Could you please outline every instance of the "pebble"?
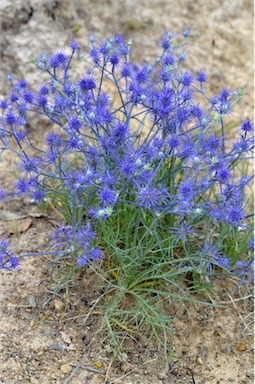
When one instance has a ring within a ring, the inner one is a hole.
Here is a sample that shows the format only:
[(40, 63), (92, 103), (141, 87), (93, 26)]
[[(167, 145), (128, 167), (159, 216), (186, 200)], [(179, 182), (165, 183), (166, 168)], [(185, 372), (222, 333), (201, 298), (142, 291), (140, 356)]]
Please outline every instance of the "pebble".
[(95, 364), (96, 368), (101, 369), (103, 366), (103, 364), (101, 360), (98, 360)]
[(235, 346), (236, 350), (239, 352), (243, 352), (247, 350), (247, 347), (244, 343), (240, 342), (241, 343), (237, 343)]
[(35, 325), (35, 321), (33, 320), (31, 320), (29, 324), (32, 329)]
[(118, 356), (119, 361), (124, 363), (127, 362), (128, 359), (128, 355), (124, 352), (122, 353)]
[(123, 371), (125, 373), (129, 371), (130, 369), (130, 365), (126, 363), (122, 363), (121, 366), (121, 371)]
[(59, 299), (54, 299), (54, 306), (56, 310), (56, 311), (60, 312), (64, 310), (65, 306), (64, 302)]
[(98, 384), (99, 382), (98, 383), (98, 378), (99, 377), (95, 376), (94, 377), (93, 376), (89, 382), (89, 384)]
[(15, 306), (11, 303), (8, 303), (7, 306), (7, 310), (10, 311), (14, 311), (15, 310)]
[(36, 296), (29, 296), (28, 298), (28, 302), (30, 306), (35, 308), (36, 306)]
[(63, 364), (60, 368), (61, 372), (62, 372), (66, 374), (70, 373), (72, 371), (72, 367), (68, 364)]
[(254, 379), (254, 370), (252, 369), (247, 369), (246, 374), (246, 376), (252, 379)]
[(228, 345), (226, 346), (222, 348), (221, 347), (221, 352), (224, 353), (230, 353), (232, 350), (231, 346)]
[(165, 372), (161, 372), (158, 374), (158, 378), (162, 380), (168, 379), (166, 378), (168, 377), (167, 374)]
[(37, 378), (33, 377), (31, 377), (30, 380), (31, 383), (34, 384), (39, 384), (39, 380)]
[(204, 362), (201, 357), (198, 357), (197, 359), (197, 363), (201, 365), (204, 365)]
[(110, 344), (109, 346), (108, 343), (104, 348), (106, 352), (107, 354), (108, 352), (108, 354), (112, 352), (112, 348)]

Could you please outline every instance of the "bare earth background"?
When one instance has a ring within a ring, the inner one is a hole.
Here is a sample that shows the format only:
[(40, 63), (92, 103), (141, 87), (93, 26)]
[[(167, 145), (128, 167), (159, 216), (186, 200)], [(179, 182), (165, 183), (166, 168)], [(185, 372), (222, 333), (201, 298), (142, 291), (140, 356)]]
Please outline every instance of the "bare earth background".
[[(114, 384), (167, 384), (225, 384), (229, 383), (244, 384), (253, 383), (252, 299), (247, 291), (239, 292), (239, 296), (232, 295), (233, 281), (216, 281), (219, 298), (230, 303), (223, 308), (191, 307), (189, 315), (180, 305), (169, 308), (169, 313), (174, 319), (175, 334), (169, 342), (173, 347), (174, 354), (168, 371), (164, 372), (163, 355), (152, 342), (147, 345), (141, 342), (132, 346), (133, 350), (113, 361), (109, 346), (95, 333), (100, 322), (100, 309), (86, 321), (86, 317), (98, 295), (96, 285), (89, 283), (92, 277), (84, 273), (77, 274), (68, 293), (64, 290), (56, 297), (50, 288), (50, 258), (24, 259), (21, 271), (0, 273), (0, 384), (50, 384), (63, 383), (86, 353), (88, 358), (83, 364), (90, 368), (80, 368), (69, 382), (75, 384)], [(233, 89), (245, 86), (247, 95), (235, 110), (233, 116), (237, 122), (253, 113), (253, 4), (252, 0), (100, 0), (54, 0), (0, 0), (1, 34), (0, 95), (6, 96), (9, 92), (5, 74), (12, 73), (17, 79), (24, 77), (35, 86), (40, 83), (40, 77), (28, 60), (44, 51), (52, 54), (55, 50), (64, 49), (74, 37), (85, 50), (89, 34), (102, 39), (114, 33), (121, 33), (134, 40), (134, 58), (140, 62), (154, 58), (162, 33), (169, 30), (180, 32), (185, 26), (201, 33), (201, 37), (193, 42), (189, 50), (188, 68), (206, 70), (211, 84), (209, 90), (212, 94), (225, 87)], [(49, 250), (49, 241), (47, 234), (52, 228), (52, 219), (58, 220), (52, 212), (44, 215), (27, 200), (11, 201), (0, 207), (0, 235), (9, 236), (17, 254)], [(14, 159), (6, 157), (0, 163), (0, 185), (9, 188), (11, 181), (10, 173)], [(44, 139), (45, 129), (42, 123), (34, 128), (33, 134), (39, 141)], [(240, 299), (240, 295), (247, 295), (245, 300)]]

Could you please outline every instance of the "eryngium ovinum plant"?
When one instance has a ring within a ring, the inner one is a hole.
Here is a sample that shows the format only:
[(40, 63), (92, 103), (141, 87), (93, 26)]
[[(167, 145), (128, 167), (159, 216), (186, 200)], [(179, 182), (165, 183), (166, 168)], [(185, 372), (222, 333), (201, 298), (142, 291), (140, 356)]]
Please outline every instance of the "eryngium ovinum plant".
[[(171, 320), (164, 311), (165, 301), (201, 300), (197, 293), (211, 285), (215, 275), (236, 274), (240, 282), (252, 280), (252, 231), (249, 219), (249, 201), (245, 193), (252, 178), (245, 172), (253, 146), (251, 121), (245, 117), (233, 142), (226, 138), (226, 126), (230, 123), (232, 110), (243, 94), (243, 89), (231, 90), (225, 88), (213, 97), (206, 96), (207, 77), (204, 71), (192, 73), (184, 69), (186, 58), (184, 48), (192, 34), (186, 30), (181, 36), (166, 32), (161, 42), (161, 53), (152, 64), (137, 65), (130, 60), (131, 41), (126, 42), (121, 36), (114, 36), (98, 44), (90, 37), (88, 52), (82, 53), (78, 43), (73, 41), (66, 52), (58, 51), (52, 56), (45, 53), (32, 60), (38, 70), (44, 74), (43, 82), (38, 91), (33, 91), (24, 79), (15, 83), (9, 75), (13, 90), (7, 99), (1, 101), (1, 150), (18, 157), (18, 178), (12, 192), (0, 191), (1, 200), (11, 199), (17, 196), (29, 196), (35, 203), (49, 201), (66, 220), (52, 233), (53, 249), (57, 254), (56, 259), (62, 267), (72, 259), (77, 268), (92, 268), (102, 279), (101, 302), (104, 306), (103, 324), (116, 347), (122, 345), (125, 334), (138, 337), (155, 335), (165, 346), (167, 330), (171, 328)], [(37, 147), (27, 128), (34, 116), (45, 117), (52, 123), (45, 142)], [(4, 238), (0, 243), (0, 264), (3, 269), (19, 268), (19, 258), (12, 253), (8, 241)]]

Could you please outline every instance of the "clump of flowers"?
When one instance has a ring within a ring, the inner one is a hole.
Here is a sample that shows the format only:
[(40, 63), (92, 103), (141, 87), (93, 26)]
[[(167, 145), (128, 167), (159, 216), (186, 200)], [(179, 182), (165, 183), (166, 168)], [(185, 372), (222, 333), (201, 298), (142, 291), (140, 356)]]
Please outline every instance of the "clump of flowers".
[[(224, 230), (236, 240), (240, 234), (247, 234), (247, 244), (251, 233), (245, 190), (252, 177), (239, 173), (238, 164), (250, 158), (253, 147), (253, 127), (251, 119), (245, 118), (234, 141), (227, 140), (225, 133), (226, 122), (231, 116), (233, 107), (243, 94), (243, 89), (231, 90), (225, 88), (212, 98), (206, 95), (207, 74), (203, 71), (192, 73), (184, 68), (183, 63), (186, 59), (184, 48), (192, 34), (185, 31), (182, 36), (166, 33), (161, 42), (161, 53), (153, 63), (138, 65), (130, 61), (131, 41), (126, 41), (120, 36), (114, 36), (98, 44), (91, 37), (88, 52), (82, 53), (78, 42), (72, 41), (67, 52), (58, 51), (51, 56), (45, 53), (33, 60), (36, 68), (48, 77), (36, 92), (23, 80), (14, 83), (11, 77), (12, 91), (8, 98), (0, 102), (1, 116), (0, 138), (2, 145), (1, 150), (13, 152), (18, 158), (19, 177), (11, 194), (1, 189), (0, 194), (1, 200), (16, 196), (28, 196), (36, 203), (50, 199), (67, 221), (51, 235), (61, 255), (74, 255), (80, 268), (105, 258), (105, 250), (114, 244), (109, 239), (115, 236), (114, 245), (121, 251), (137, 248), (141, 259), (146, 243), (151, 248), (144, 253), (154, 257), (154, 264), (164, 254), (170, 265), (184, 272), (190, 271), (211, 277), (216, 270), (235, 271), (238, 276), (249, 273), (246, 267), (251, 265), (247, 246), (247, 258), (241, 261), (231, 258), (232, 246), (227, 249), (225, 241), (219, 234)], [(30, 134), (28, 126), (34, 116), (45, 116), (51, 124), (45, 144), (37, 148)], [(5, 268), (17, 267), (19, 259), (10, 253), (7, 240), (0, 242), (0, 267)], [(83, 69), (78, 71), (74, 65), (83, 65)], [(137, 271), (149, 264), (142, 262)], [(111, 236), (106, 230), (111, 228)]]

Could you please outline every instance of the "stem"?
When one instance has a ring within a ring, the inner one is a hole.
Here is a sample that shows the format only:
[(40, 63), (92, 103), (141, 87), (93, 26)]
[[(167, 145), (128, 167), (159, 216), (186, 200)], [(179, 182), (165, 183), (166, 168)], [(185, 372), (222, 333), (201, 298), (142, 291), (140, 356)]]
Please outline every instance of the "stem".
[(136, 247), (138, 235), (139, 227), (141, 219), (141, 207), (139, 207), (138, 210), (138, 212), (135, 225), (135, 230), (133, 240), (133, 246)]

